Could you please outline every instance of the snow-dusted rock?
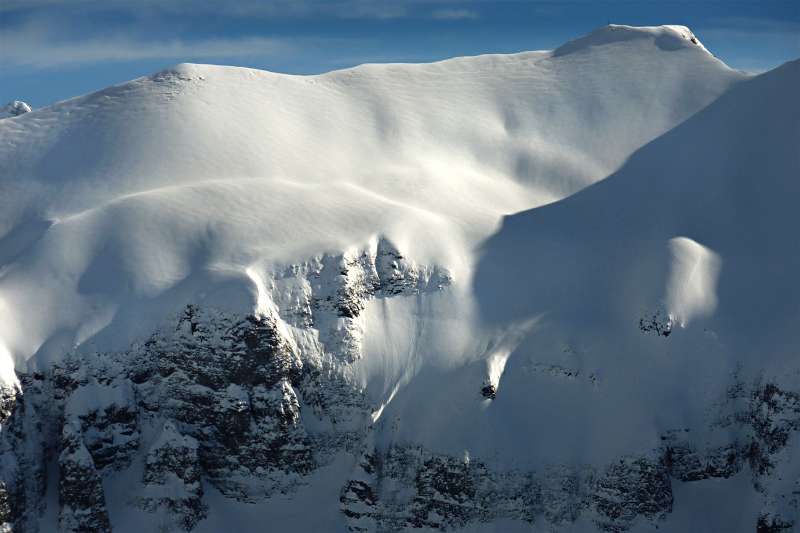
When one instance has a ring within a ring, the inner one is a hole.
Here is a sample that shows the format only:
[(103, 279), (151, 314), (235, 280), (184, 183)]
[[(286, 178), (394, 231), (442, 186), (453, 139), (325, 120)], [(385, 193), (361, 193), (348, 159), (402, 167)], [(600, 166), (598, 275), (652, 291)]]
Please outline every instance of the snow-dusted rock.
[(79, 423), (69, 418), (65, 423), (61, 438), (58, 460), (59, 471), (58, 490), (60, 510), (59, 515), (59, 527), (61, 531), (73, 533), (83, 533), (94, 532), (103, 533), (111, 531), (102, 481), (96, 469), (93, 458), (84, 443)]
[(181, 528), (188, 531), (194, 528), (199, 521), (206, 517), (207, 507), (203, 501), (202, 468), (199, 461), (197, 440), (189, 436), (181, 435), (173, 422), (165, 421), (160, 433), (148, 451), (145, 460), (143, 481), (145, 485), (142, 502), (147, 511), (155, 512), (162, 506), (174, 518)]
[(16, 100), (11, 102), (0, 108), (0, 119), (18, 116), (32, 111), (32, 108), (26, 102)]
[(117, 379), (105, 385), (99, 384), (95, 378), (71, 391), (64, 408), (64, 417), (79, 422), (84, 443), (90, 451), (97, 468), (111, 467), (117, 469), (127, 466), (136, 454), (139, 443), (139, 433), (133, 391), (129, 381), (121, 379)]
[[(0, 518), (15, 531), (36, 531), (36, 515), (46, 489), (43, 467), (45, 451), (58, 452), (61, 529), (69, 531), (104, 531), (111, 527), (103, 478), (110, 479), (130, 471), (139, 484), (126, 487), (146, 513), (161, 517), (158, 523), (186, 530), (200, 529), (213, 511), (203, 488), (206, 482), (232, 501), (264, 502), (284, 494), (297, 494), (339, 453), (351, 455), (355, 465), (329, 504), (338, 506), (349, 531), (402, 531), (420, 528), (455, 529), (503, 520), (545, 525), (555, 530), (583, 520), (604, 531), (623, 532), (642, 522), (663, 527), (674, 507), (673, 484), (732, 479), (747, 468), (753, 489), (764, 498), (760, 520), (764, 527), (783, 527), (796, 521), (796, 505), (784, 501), (793, 497), (794, 485), (777, 481), (792, 463), (794, 441), (800, 436), (800, 393), (763, 380), (747, 383), (736, 373), (728, 375), (728, 392), (718, 400), (705, 428), (681, 428), (665, 431), (655, 446), (640, 456), (623, 456), (605, 465), (549, 464), (536, 469), (505, 469), (484, 458), (443, 454), (414, 443), (380, 446), (378, 427), (371, 423), (371, 409), (358, 387), (333, 367), (323, 372), (313, 356), (269, 385), (275, 373), (235, 370), (252, 357), (265, 364), (278, 355), (263, 346), (283, 346), (270, 327), (250, 329), (260, 321), (254, 317), (234, 318), (189, 307), (144, 344), (118, 354), (75, 355), (34, 379), (21, 375), (21, 392), (0, 436), (3, 479), (0, 491)], [(129, 444), (129, 434), (141, 435), (140, 461), (113, 461), (108, 446), (92, 446), (96, 442)], [(40, 432), (57, 432), (56, 421), (65, 419), (57, 450)], [(100, 422), (124, 406), (125, 424)], [(694, 431), (717, 436), (706, 445), (695, 437)], [(228, 368), (218, 362), (242, 360)]]

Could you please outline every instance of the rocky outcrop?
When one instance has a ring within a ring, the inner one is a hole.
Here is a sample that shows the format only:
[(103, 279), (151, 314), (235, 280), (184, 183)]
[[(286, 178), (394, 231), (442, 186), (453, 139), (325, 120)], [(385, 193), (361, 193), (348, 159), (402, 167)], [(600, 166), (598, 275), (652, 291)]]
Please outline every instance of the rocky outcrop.
[(0, 525), (12, 531), (26, 531), (35, 528), (40, 514), (44, 509), (44, 497), (47, 484), (45, 442), (58, 442), (56, 438), (46, 441), (50, 419), (40, 407), (50, 395), (44, 375), (37, 373), (19, 376), (19, 386), (5, 388), (7, 394), (4, 403), (7, 409), (0, 424)]
[(728, 478), (736, 474), (741, 470), (743, 458), (742, 450), (734, 443), (700, 450), (689, 440), (690, 436), (688, 430), (679, 430), (669, 432), (661, 437), (664, 444), (662, 450), (664, 464), (669, 474), (674, 478), (684, 482), (699, 481), (711, 478)]
[[(42, 373), (21, 376), (21, 389), (10, 388), (2, 398), (4, 418), (0, 432), (0, 522), (16, 531), (34, 531), (43, 507), (48, 456), (59, 464), (60, 528), (71, 531), (104, 531), (110, 528), (102, 480), (122, 471), (141, 468), (141, 485), (131, 490), (132, 500), (179, 528), (189, 530), (206, 516), (203, 483), (211, 484), (226, 497), (246, 502), (260, 501), (276, 492), (286, 493), (307, 482), (308, 475), (344, 450), (354, 451), (360, 448), (372, 408), (346, 374), (345, 369), (322, 345), (307, 345), (302, 354), (278, 312), (241, 317), (191, 305), (143, 342), (121, 353), (72, 353)], [(326, 430), (306, 431), (307, 418)]]
[(145, 509), (151, 512), (157, 512), (161, 507), (171, 516), (180, 528), (188, 531), (194, 528), (207, 514), (207, 507), (203, 501), (202, 470), (199, 460), (197, 440), (189, 436), (181, 435), (173, 422), (165, 422), (159, 436), (149, 449), (145, 461), (143, 481), (144, 485), (142, 504)]
[(313, 307), (319, 310), (331, 310), (336, 312), (339, 317), (356, 318), (363, 310), (368, 299), (439, 291), (448, 286), (452, 280), (448, 271), (440, 267), (421, 267), (408, 260), (387, 239), (380, 239), (374, 250), (367, 250), (357, 254), (344, 254), (340, 256), (323, 256), (320, 260), (304, 265), (303, 269), (309, 279), (312, 291), (311, 299)]
[(672, 511), (673, 499), (669, 474), (662, 461), (638, 457), (622, 459), (617, 463), (608, 466), (595, 483), (591, 497), (592, 506), (599, 517), (596, 523), (601, 530), (616, 533), (628, 530), (637, 518), (641, 517), (654, 521), (665, 518), (666, 514)]
[(668, 337), (672, 332), (675, 322), (672, 316), (660, 310), (651, 315), (640, 318), (639, 323), (639, 329), (643, 332), (648, 333), (652, 333), (659, 336)]
[(370, 299), (434, 293), (444, 290), (453, 282), (449, 271), (443, 267), (420, 265), (408, 259), (388, 240), (380, 238), (365, 250), (355, 250), (338, 255), (326, 255), (301, 264), (291, 265), (276, 271), (271, 277), (271, 291), (280, 315), (289, 325), (302, 328), (314, 328), (325, 351), (343, 363), (351, 363), (361, 358), (364, 327), (361, 315)]
[(112, 531), (106, 507), (103, 485), (91, 454), (84, 443), (79, 424), (73, 420), (68, 420), (65, 424), (60, 442), (61, 452), (58, 457), (59, 475), (59, 527), (61, 531), (80, 533), (99, 533)]
[(17, 100), (8, 103), (0, 108), (0, 119), (19, 116), (32, 111), (32, 108), (25, 102)]
[(500, 519), (511, 519), (533, 523), (541, 521), (556, 529), (573, 522), (582, 514), (590, 514), (600, 531), (625, 532), (638, 518), (657, 523), (671, 511), (673, 500), (669, 474), (659, 458), (626, 458), (599, 471), (591, 467), (551, 466), (542, 471), (495, 471), (482, 461), (436, 454), (417, 446), (396, 446), (381, 454), (365, 455), (356, 471), (356, 476), (345, 485), (340, 500), (351, 531), (401, 531), (423, 528), (446, 530), (459, 529), (473, 523), (491, 522)]
[(778, 517), (771, 516), (765, 513), (760, 515), (759, 516), (756, 528), (756, 533), (782, 533), (789, 532), (794, 530), (794, 523), (785, 521)]
[[(237, 321), (219, 317), (217, 323), (194, 307), (189, 307), (180, 319), (175, 333), (152, 338), (136, 356), (136, 373), (131, 376), (146, 417), (166, 419), (179, 426), (198, 443), (198, 458), (209, 480), (224, 494), (248, 501), (296, 483), (298, 477), (310, 471), (314, 466), (309, 440), (299, 419), (299, 404), (295, 387), (302, 385), (304, 366), (295, 350), (281, 335), (274, 317), (250, 317)], [(223, 331), (213, 328), (224, 323)]]
[(497, 389), (495, 385), (491, 383), (485, 382), (482, 385), (480, 392), (483, 397), (492, 400), (496, 398), (497, 393)]
[(97, 468), (103, 469), (107, 467), (118, 469), (128, 466), (136, 453), (139, 445), (138, 414), (131, 385), (128, 380), (117, 378), (107, 384), (100, 384), (94, 376), (84, 384), (77, 386), (68, 397), (64, 409), (65, 416), (79, 422), (81, 432), (84, 436), (84, 441), (92, 456)]
[(349, 531), (365, 533), (377, 530), (379, 521), (382, 517), (380, 511), (377, 491), (378, 475), (378, 459), (373, 446), (368, 445), (363, 452), (351, 477), (345, 484), (341, 492), (340, 498), (341, 510), (347, 519)]

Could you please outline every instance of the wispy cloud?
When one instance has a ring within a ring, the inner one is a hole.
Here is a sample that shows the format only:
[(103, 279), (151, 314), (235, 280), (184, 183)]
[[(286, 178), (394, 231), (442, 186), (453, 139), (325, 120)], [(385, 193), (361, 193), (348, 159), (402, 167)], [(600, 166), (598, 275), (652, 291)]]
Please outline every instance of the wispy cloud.
[(694, 28), (699, 37), (710, 50), (734, 67), (753, 73), (757, 73), (769, 70), (787, 61), (800, 57), (800, 23), (789, 20), (758, 18), (725, 17), (711, 20), (705, 25)]
[[(344, 19), (390, 20), (403, 18), (432, 19), (444, 22), (478, 19), (478, 11), (463, 8), (468, 2), (461, 0), (223, 0), (217, 2), (192, 2), (187, 0), (17, 0), (0, 0), (0, 64), (12, 67), (39, 68), (147, 60), (203, 61), (253, 59), (255, 63), (274, 62), (315, 47), (318, 51), (323, 41), (342, 41), (329, 37), (314, 37), (303, 33), (299, 22), (308, 17)], [(292, 34), (275, 35), (254, 33), (236, 34), (242, 18), (269, 21), (291, 19)], [(212, 13), (223, 22), (226, 34), (218, 35), (191, 32), (197, 14), (204, 18)], [(357, 38), (349, 38), (347, 43), (335, 43), (346, 52)], [(4, 28), (2, 13), (12, 14)], [(93, 23), (91, 16), (105, 22), (101, 24)]]
[(165, 59), (188, 60), (194, 58), (208, 58), (266, 57), (293, 52), (296, 44), (287, 39), (274, 39), (255, 36), (251, 37), (219, 38), (192, 40), (177, 39), (161, 40), (151, 40), (139, 35), (96, 36), (79, 40), (63, 40), (55, 37), (46, 30), (39, 28), (25, 28), (17, 30), (0, 31), (0, 63), (11, 66), (22, 66), (38, 68), (115, 61), (119, 62), (152, 59)]
[[(351, 19), (376, 19), (381, 20), (423, 16), (429, 12), (431, 6), (469, 3), (456, 0), (221, 0), (214, 2), (200, 2), (188, 0), (3, 0), (0, 3), (0, 12), (26, 12), (58, 9), (63, 11), (78, 10), (102, 11), (153, 12), (180, 14), (212, 13), (227, 16), (298, 17), (312, 16)], [(445, 19), (473, 18), (474, 13), (465, 9), (452, 8), (433, 12), (433, 17)]]
[(758, 19), (729, 17), (712, 20), (708, 25), (700, 30), (701, 38), (709, 39), (713, 38), (723, 41), (750, 41), (754, 43), (778, 43), (792, 47), (800, 52), (800, 22), (771, 19)]
[(440, 9), (432, 12), (431, 17), (438, 20), (475, 20), (479, 18), (479, 15), (476, 11), (467, 9)]

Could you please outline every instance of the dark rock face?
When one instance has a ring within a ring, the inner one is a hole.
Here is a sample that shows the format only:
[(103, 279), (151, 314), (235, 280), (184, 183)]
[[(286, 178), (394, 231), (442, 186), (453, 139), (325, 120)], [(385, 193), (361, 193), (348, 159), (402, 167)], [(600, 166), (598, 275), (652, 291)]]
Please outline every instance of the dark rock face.
[(378, 497), (376, 491), (376, 483), (377, 455), (368, 451), (362, 454), (359, 462), (353, 474), (353, 478), (347, 481), (342, 489), (340, 497), (341, 510), (347, 518), (350, 531), (364, 533), (376, 530), (380, 515), (378, 507)]
[(27, 103), (18, 100), (14, 100), (1, 107), (0, 108), (0, 119), (11, 117), (15, 117), (32, 111), (32, 108)]
[[(21, 480), (16, 456), (7, 443), (12, 439), (4, 439), (1, 444), (6, 444), (2, 450), (2, 465), (0, 483), (0, 530), (10, 530), (14, 524), (19, 519), (18, 514), (24, 507), (24, 494), (20, 494)], [(21, 400), (21, 395), (15, 387), (0, 387), (0, 423), (8, 428), (8, 422), (15, 410), (17, 402)], [(10, 431), (4, 428), (5, 433)]]
[(496, 398), (497, 392), (496, 386), (490, 383), (485, 383), (481, 389), (481, 395), (485, 398), (493, 400)]
[[(144, 510), (168, 515), (175, 526), (188, 531), (207, 515), (202, 482), (209, 483), (227, 497), (243, 501), (259, 501), (276, 491), (287, 492), (304, 483), (307, 475), (343, 448), (358, 448), (370, 410), (361, 392), (332, 367), (330, 361), (312, 357), (302, 360), (273, 317), (230, 317), (188, 306), (172, 325), (124, 353), (72, 355), (37, 377), (21, 376), (21, 391), (9, 389), (3, 399), (7, 412), (0, 434), (0, 521), (14, 531), (35, 531), (38, 516), (43, 508), (48, 457), (57, 456), (59, 468), (60, 526), (64, 531), (111, 531), (102, 480), (120, 470), (136, 468), (136, 456), (143, 458), (141, 485), (131, 491)], [(304, 427), (303, 414), (328, 421), (334, 429), (311, 437)]]
[(642, 332), (649, 333), (653, 333), (659, 336), (668, 337), (672, 332), (674, 325), (674, 319), (661, 311), (659, 311), (650, 316), (641, 318), (639, 321), (639, 328)]
[[(156, 417), (170, 421), (198, 443), (198, 458), (211, 482), (224, 494), (246, 500), (262, 496), (277, 488), (272, 481), (256, 482), (258, 478), (268, 479), (272, 471), (303, 475), (315, 467), (308, 438), (299, 419), (299, 404), (294, 387), (299, 387), (305, 374), (301, 360), (278, 331), (275, 320), (267, 317), (248, 317), (240, 322), (228, 321), (221, 333), (197, 308), (189, 307), (179, 321), (177, 332), (167, 340), (162, 337), (150, 339), (135, 358), (136, 375), (131, 377), (148, 417)], [(234, 481), (231, 471), (243, 474), (246, 481)]]
[[(573, 522), (583, 513), (590, 513), (600, 531), (625, 532), (639, 518), (659, 522), (671, 511), (673, 501), (670, 478), (660, 458), (627, 458), (600, 471), (590, 468), (551, 467), (544, 472), (518, 471), (496, 471), (480, 461), (435, 454), (419, 447), (394, 447), (383, 453), (375, 453), (368, 462), (362, 460), (357, 471), (357, 477), (346, 484), (340, 500), (351, 531), (401, 531), (418, 528), (449, 530), (462, 528), (472, 523), (484, 523), (503, 518), (530, 522), (544, 521), (556, 528)], [(398, 492), (397, 486), (409, 488)]]
[(769, 516), (766, 514), (761, 514), (758, 519), (756, 533), (782, 533), (792, 531), (794, 530), (794, 526), (793, 522), (786, 522), (778, 518)]
[(688, 431), (675, 431), (662, 436), (664, 464), (670, 475), (674, 478), (684, 482), (693, 481), (698, 481), (711, 478), (728, 478), (736, 474), (741, 470), (743, 457), (740, 449), (734, 444), (698, 451), (689, 440)]
[(91, 454), (97, 468), (102, 469), (108, 467), (117, 470), (128, 466), (136, 453), (139, 445), (138, 414), (131, 385), (128, 381), (118, 378), (104, 385), (93, 378), (75, 388), (70, 395), (65, 405), (65, 416), (73, 416), (79, 423), (84, 442)]
[(160, 435), (148, 451), (145, 463), (143, 481), (145, 485), (142, 501), (143, 507), (153, 513), (162, 507), (175, 518), (178, 526), (187, 531), (193, 529), (207, 514), (207, 507), (203, 501), (202, 472), (198, 456), (198, 442), (194, 438), (181, 435), (172, 422), (165, 422)]
[[(750, 409), (746, 416), (753, 430), (753, 445), (759, 449), (763, 448), (766, 453), (761, 455), (772, 455), (786, 446), (792, 433), (800, 430), (800, 393), (783, 390), (773, 383), (766, 383), (757, 385), (751, 393)], [(768, 473), (773, 465), (759, 461), (752, 466), (760, 473)]]
[(596, 482), (592, 496), (592, 504), (600, 519), (596, 522), (601, 530), (615, 533), (628, 530), (638, 516), (642, 516), (651, 520), (663, 519), (667, 513), (672, 512), (673, 498), (669, 475), (662, 461), (654, 461), (643, 458), (621, 459), (619, 463), (610, 465)]
[[(48, 424), (48, 420), (40, 415), (37, 408), (46, 394), (47, 389), (41, 375), (20, 376), (20, 386), (3, 388), (4, 404), (7, 408), (0, 426), (0, 526), (13, 531), (19, 530), (23, 531), (35, 528), (39, 515), (44, 510), (44, 496), (46, 488), (46, 470), (47, 458), (44, 452), (44, 427)], [(58, 443), (58, 438), (54, 437), (50, 442)]]
[(61, 451), (58, 459), (59, 469), (59, 528), (63, 531), (79, 533), (99, 532), (109, 532), (111, 529), (105, 503), (105, 496), (103, 485), (90, 452), (85, 445), (78, 424), (73, 421), (67, 421), (62, 432)]

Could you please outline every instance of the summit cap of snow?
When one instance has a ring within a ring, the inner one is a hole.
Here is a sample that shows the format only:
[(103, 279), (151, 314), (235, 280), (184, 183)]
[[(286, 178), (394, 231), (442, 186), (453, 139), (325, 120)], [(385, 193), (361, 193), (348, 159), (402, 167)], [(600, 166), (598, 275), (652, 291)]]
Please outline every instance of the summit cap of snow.
[(570, 41), (553, 51), (553, 56), (562, 56), (595, 47), (614, 43), (644, 40), (652, 40), (657, 47), (666, 51), (672, 51), (687, 48), (696, 47), (709, 52), (688, 27), (679, 25), (670, 25), (643, 27), (610, 24), (594, 31), (583, 37)]

